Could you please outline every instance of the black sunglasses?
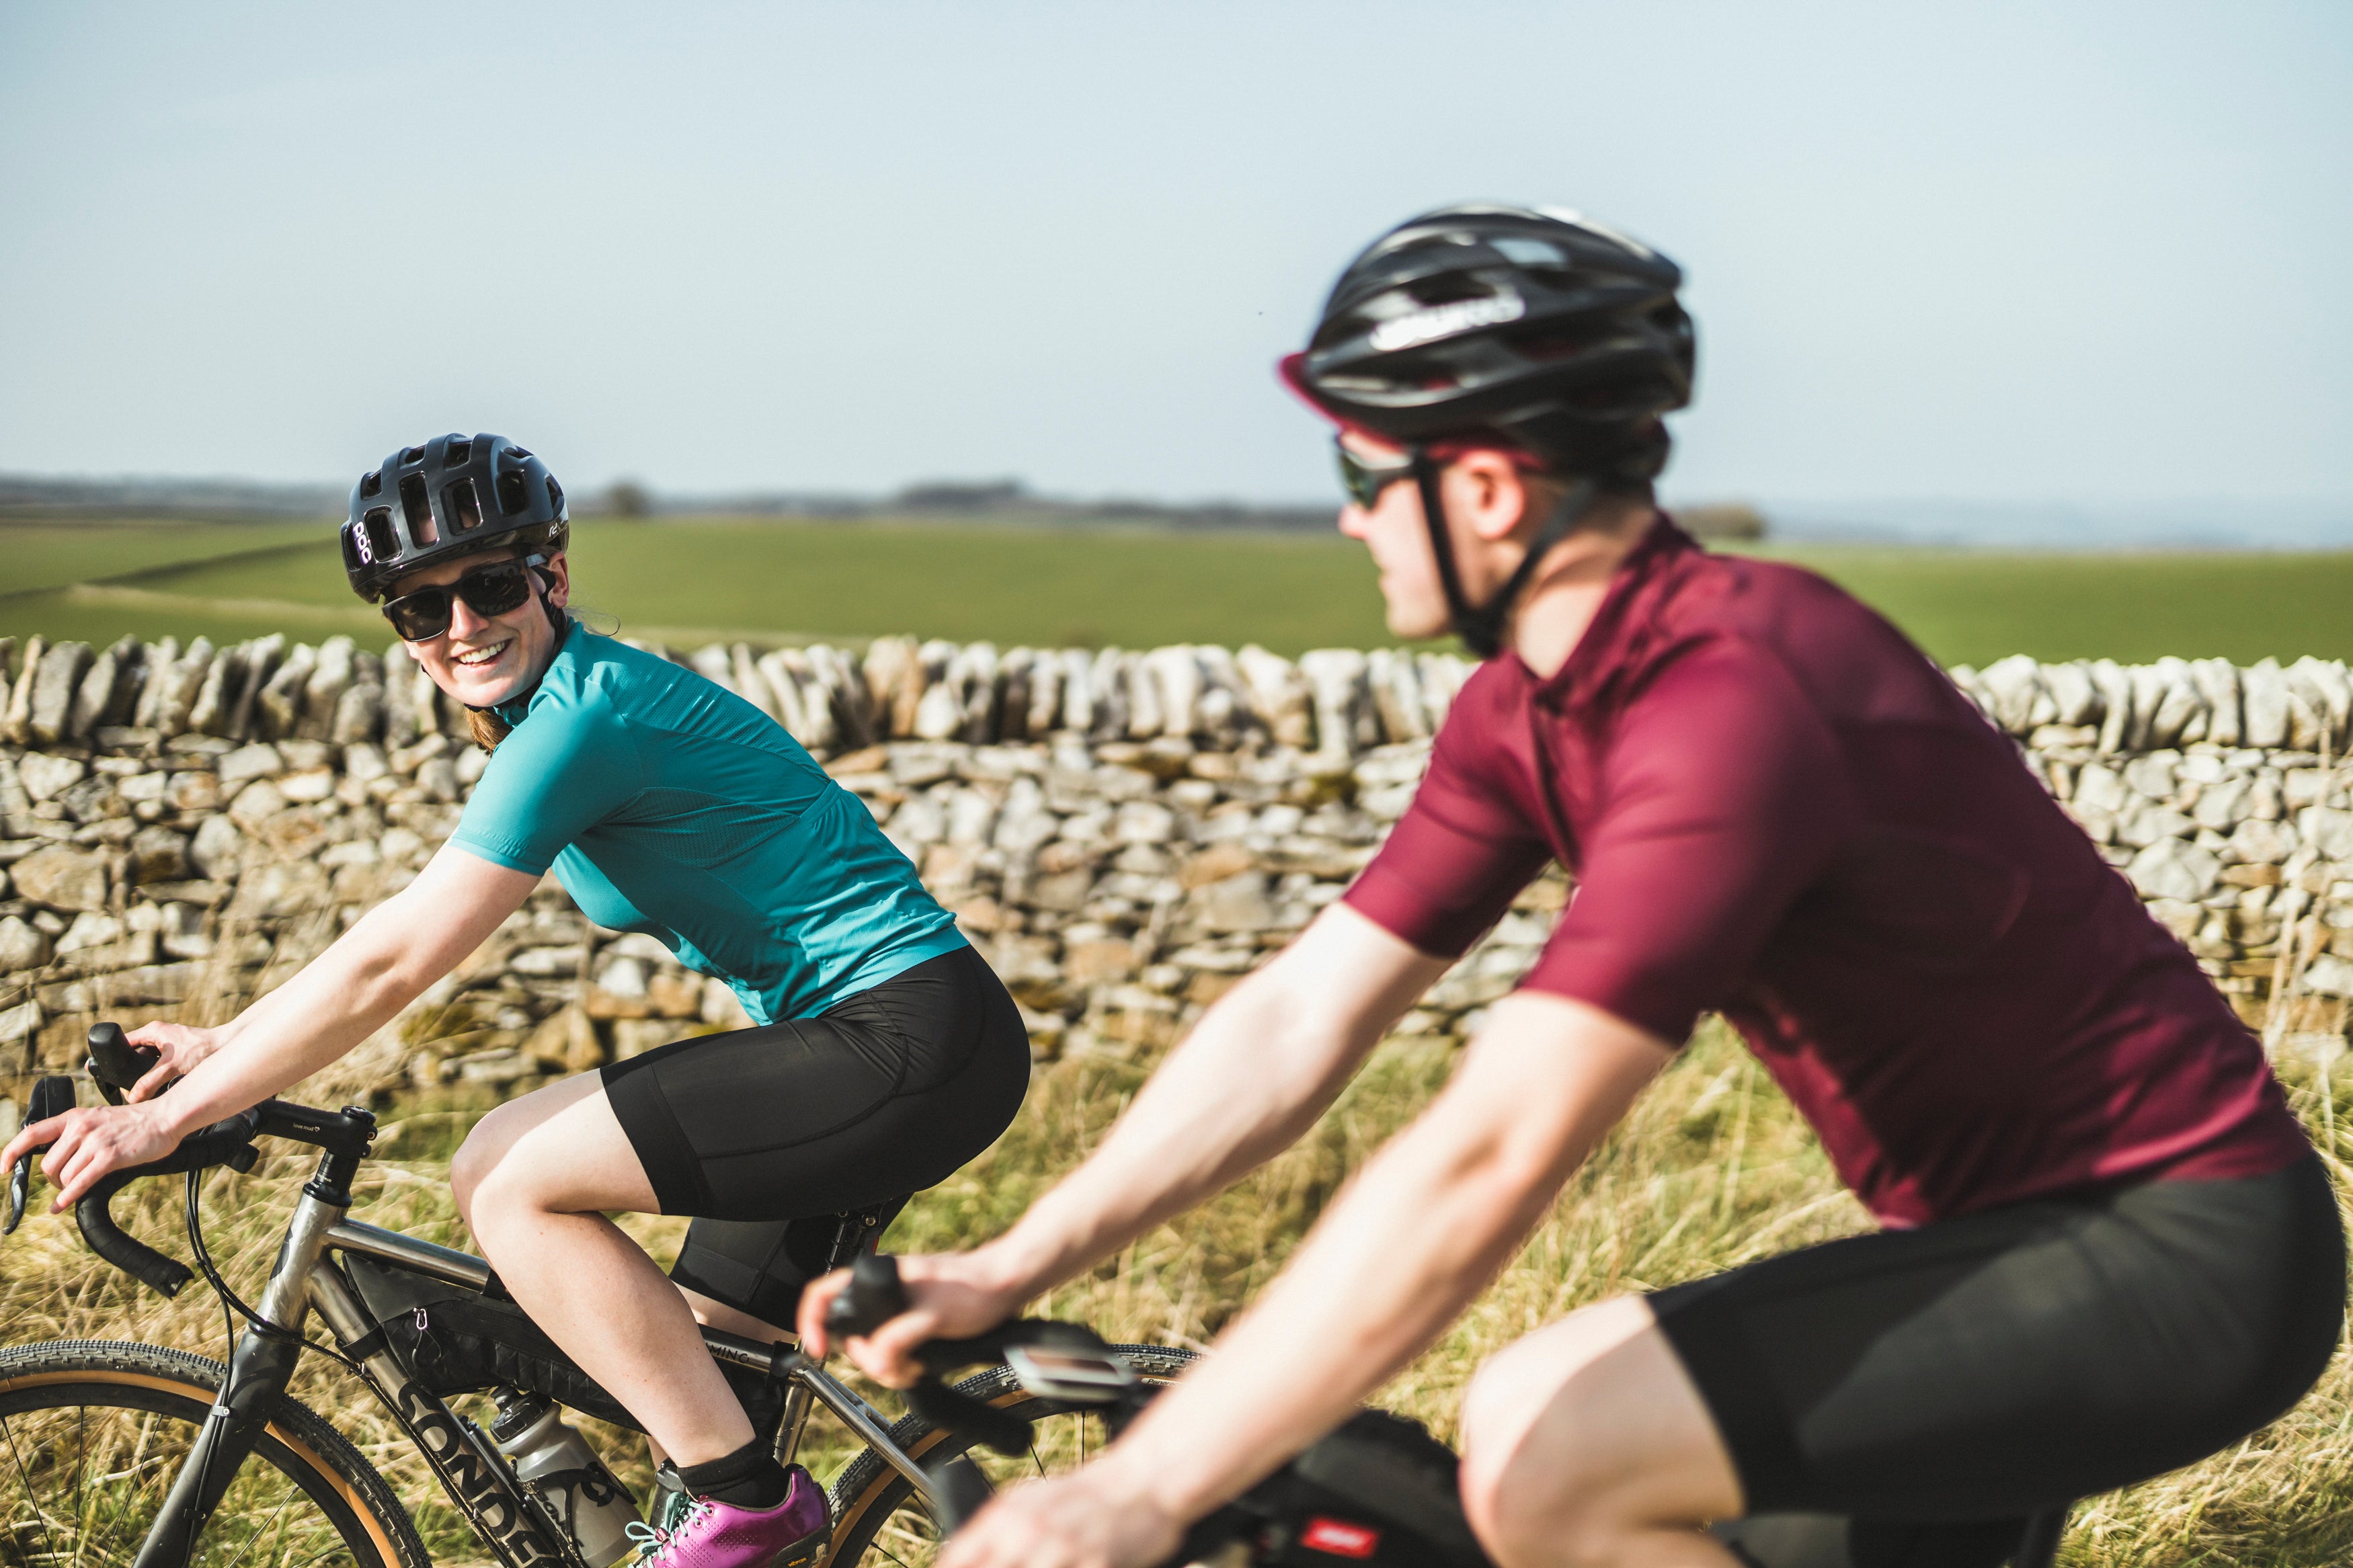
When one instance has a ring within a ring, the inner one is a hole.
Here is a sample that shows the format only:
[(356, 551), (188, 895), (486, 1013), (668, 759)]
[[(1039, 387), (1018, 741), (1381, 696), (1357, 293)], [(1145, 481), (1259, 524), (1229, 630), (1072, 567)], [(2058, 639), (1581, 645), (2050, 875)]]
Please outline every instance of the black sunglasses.
[(1382, 491), (1390, 484), (1410, 478), (1414, 471), (1413, 459), (1409, 457), (1390, 465), (1377, 465), (1367, 462), (1347, 447), (1340, 438), (1335, 437), (1334, 445), (1342, 483), (1348, 497), (1360, 508), (1369, 510), (1377, 504)]
[(452, 584), (425, 587), (385, 601), (381, 608), (385, 616), (403, 640), (427, 641), (447, 632), (451, 625), (453, 597), (461, 598), (475, 614), (489, 619), (512, 611), (531, 597), (532, 576), (525, 562), (512, 560), (487, 563), (468, 571)]

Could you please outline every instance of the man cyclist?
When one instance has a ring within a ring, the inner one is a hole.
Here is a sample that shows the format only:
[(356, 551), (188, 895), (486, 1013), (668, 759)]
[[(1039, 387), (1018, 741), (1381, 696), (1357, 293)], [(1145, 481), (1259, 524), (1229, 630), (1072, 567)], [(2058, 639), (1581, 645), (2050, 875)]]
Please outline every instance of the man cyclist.
[[(686, 1500), (647, 1560), (659, 1568), (754, 1568), (807, 1563), (827, 1539), (828, 1507), (807, 1471), (779, 1466), (702, 1345), (694, 1318), (768, 1340), (781, 1336), (803, 1283), (827, 1265), (846, 1210), (882, 1225), (913, 1192), (944, 1179), (1010, 1124), (1029, 1082), (1028, 1040), (1013, 1001), (860, 803), (754, 705), (666, 659), (590, 632), (567, 611), (569, 511), (541, 459), (495, 435), (450, 436), (396, 451), (356, 485), (342, 542), (350, 584), (383, 612), (438, 689), (466, 705), (491, 760), (449, 841), (412, 883), (369, 912), (303, 971), (219, 1029), (152, 1023), (129, 1037), (162, 1054), (126, 1107), (85, 1109), (28, 1127), (5, 1151), (8, 1161), (40, 1143), (62, 1208), (110, 1171), (158, 1157), (188, 1131), (248, 1107), (343, 1055), (475, 950), (554, 868), (586, 914), (602, 925), (652, 933), (690, 966), (729, 983), (758, 1026), (679, 1041), (512, 1100), (480, 1121), (452, 1163), (458, 1204), (511, 1295), (568, 1355), (628, 1409), (676, 1465)], [(670, 1279), (606, 1215), (609, 1210), (697, 1215)]]
[[(849, 1350), (875, 1373), (904, 1379), (913, 1343), (980, 1330), (1229, 1183), (1305, 1131), (1398, 1015), (1556, 858), (1577, 888), (1540, 959), (1470, 1045), (1448, 1089), (1364, 1168), (1214, 1354), (1081, 1473), (1005, 1493), (951, 1543), (945, 1568), (1131, 1568), (1166, 1554), (1183, 1527), (1326, 1432), (1437, 1334), (1506, 1262), (1571, 1173), (1708, 1010), (1735, 1024), (1884, 1228), (1657, 1292), (1594, 1304), (1528, 1336), (1485, 1363), (1463, 1403), (1463, 1503), (1498, 1563), (1715, 1565), (1737, 1561), (1703, 1525), (1756, 1512), (1932, 1521), (1938, 1563), (1999, 1562), (2033, 1511), (2191, 1462), (2276, 1416), (2314, 1382), (2336, 1342), (2344, 1299), (2343, 1244), (2330, 1187), (2249, 1033), (1977, 711), (1887, 622), (1799, 569), (1701, 552), (1651, 500), (1694, 362), (1674, 265), (1623, 235), (1559, 210), (1466, 205), (1423, 215), (1382, 237), (1347, 267), (1286, 380), (1338, 427), (1346, 532), (1369, 547), (1397, 637), (1457, 632), (1485, 660), (1451, 707), (1414, 805), (1348, 894), (1201, 1019), (1092, 1157), (998, 1239), (966, 1254), (903, 1260), (913, 1308)], [(831, 1279), (803, 1298), (803, 1334), (818, 1345)]]

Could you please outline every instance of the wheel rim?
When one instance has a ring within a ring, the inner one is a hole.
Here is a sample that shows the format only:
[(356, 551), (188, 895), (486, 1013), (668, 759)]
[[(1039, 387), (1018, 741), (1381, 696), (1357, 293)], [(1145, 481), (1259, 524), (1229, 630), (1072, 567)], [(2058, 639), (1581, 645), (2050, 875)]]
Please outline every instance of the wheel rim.
[[(212, 1391), (149, 1376), (90, 1372), (22, 1380), (0, 1391), (0, 1563), (10, 1568), (129, 1568), (210, 1407)], [(389, 1559), (343, 1493), (342, 1484), (309, 1449), (273, 1424), (237, 1472), (191, 1557), (190, 1568), (375, 1568)]]

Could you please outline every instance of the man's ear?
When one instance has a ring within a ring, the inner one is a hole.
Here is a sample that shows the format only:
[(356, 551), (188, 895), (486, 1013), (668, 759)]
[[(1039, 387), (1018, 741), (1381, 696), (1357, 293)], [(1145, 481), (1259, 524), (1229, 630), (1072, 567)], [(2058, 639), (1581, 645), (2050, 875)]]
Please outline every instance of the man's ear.
[(1516, 464), (1500, 452), (1475, 449), (1450, 461), (1445, 476), (1453, 484), (1447, 497), (1448, 511), (1482, 542), (1495, 542), (1508, 538), (1525, 521), (1535, 495)]

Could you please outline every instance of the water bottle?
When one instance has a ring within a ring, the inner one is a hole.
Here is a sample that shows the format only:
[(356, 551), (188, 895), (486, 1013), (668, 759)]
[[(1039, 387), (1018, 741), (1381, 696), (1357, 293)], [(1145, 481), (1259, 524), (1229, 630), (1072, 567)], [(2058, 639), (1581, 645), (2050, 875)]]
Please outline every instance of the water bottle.
[(541, 1502), (558, 1525), (568, 1533), (588, 1568), (607, 1568), (633, 1548), (627, 1527), (640, 1521), (634, 1501), (583, 1437), (561, 1420), (557, 1406), (542, 1396), (503, 1389), (495, 1392), (498, 1412), (491, 1431), (500, 1453), (510, 1461), (518, 1479)]

